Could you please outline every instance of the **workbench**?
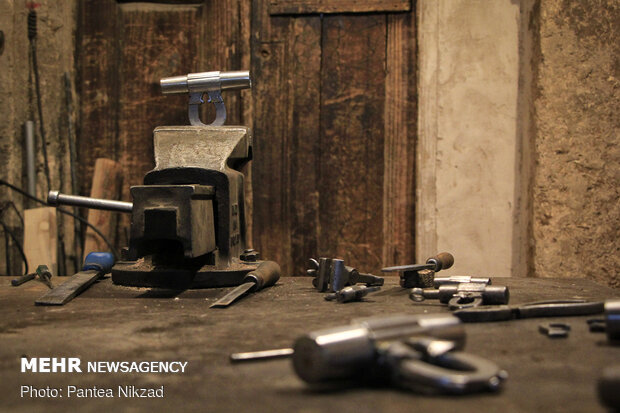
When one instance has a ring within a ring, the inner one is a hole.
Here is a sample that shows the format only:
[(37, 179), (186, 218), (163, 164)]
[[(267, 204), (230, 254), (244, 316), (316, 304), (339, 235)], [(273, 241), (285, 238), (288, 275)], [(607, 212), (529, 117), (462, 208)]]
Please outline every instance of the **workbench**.
[[(0, 280), (0, 303), (2, 314), (0, 321), (0, 409), (20, 412), (47, 411), (151, 411), (256, 412), (379, 412), (448, 411), (470, 412), (493, 411), (510, 412), (561, 411), (588, 412), (605, 411), (596, 396), (596, 381), (604, 367), (620, 362), (620, 347), (608, 344), (605, 334), (589, 332), (586, 321), (590, 316), (558, 318), (552, 321), (568, 322), (572, 329), (568, 338), (552, 339), (538, 332), (538, 325), (552, 319), (530, 319), (466, 325), (467, 339), (465, 351), (494, 361), (510, 374), (501, 392), (463, 396), (427, 396), (391, 388), (354, 387), (317, 391), (311, 389), (297, 377), (287, 359), (239, 364), (229, 364), (229, 353), (291, 346), (294, 340), (305, 332), (349, 323), (352, 318), (400, 313), (418, 314), (449, 311), (436, 301), (411, 302), (407, 290), (398, 287), (398, 277), (389, 277), (381, 291), (367, 296), (364, 301), (343, 304), (323, 300), (323, 294), (314, 290), (309, 277), (283, 277), (275, 287), (258, 292), (225, 309), (208, 307), (228, 289), (178, 291), (142, 289), (114, 286), (108, 277), (63, 307), (35, 307), (34, 302), (48, 287), (34, 280), (19, 287), (11, 287), (9, 276)], [(185, 373), (21, 373), (21, 356), (81, 358), (83, 368), (90, 361), (187, 361)], [(580, 279), (493, 278), (494, 285), (509, 285), (512, 304), (551, 299), (579, 298), (601, 300), (620, 296), (620, 291)], [(140, 388), (164, 388), (164, 398), (71, 397), (44, 398), (20, 397), (20, 388), (24, 385), (40, 388), (52, 387), (113, 388), (130, 385)]]

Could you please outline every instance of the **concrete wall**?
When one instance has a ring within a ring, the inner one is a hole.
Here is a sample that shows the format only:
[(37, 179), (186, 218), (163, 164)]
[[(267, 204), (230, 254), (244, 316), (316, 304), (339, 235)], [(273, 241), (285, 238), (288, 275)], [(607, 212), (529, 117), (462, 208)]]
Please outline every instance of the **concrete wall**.
[(586, 277), (620, 288), (620, 199), (619, 195), (620, 177), (620, 4), (617, 0), (585, 1), (546, 0), (533, 3), (530, 21), (539, 23), (528, 27), (534, 43), (532, 87), (533, 113), (531, 130), (534, 135), (532, 194), (532, 269), (537, 277)]
[(616, 1), (523, 0), (519, 1), (420, 0), (418, 4), (420, 35), (420, 127), (418, 151), (417, 224), (417, 254), (419, 260), (438, 250), (451, 250), (456, 256), (455, 269), (462, 273), (549, 277), (585, 277), (619, 287), (620, 209), (618, 190), (620, 180), (619, 117), (620, 41), (620, 4)]
[(519, 5), (509, 0), (493, 1), (451, 0), (422, 0), (418, 2), (420, 35), (420, 95), (417, 204), (417, 256), (419, 260), (439, 251), (451, 251), (456, 257), (454, 269), (460, 273), (505, 276), (521, 273), (513, 267), (512, 246), (515, 210), (514, 201), (516, 161), (519, 42)]

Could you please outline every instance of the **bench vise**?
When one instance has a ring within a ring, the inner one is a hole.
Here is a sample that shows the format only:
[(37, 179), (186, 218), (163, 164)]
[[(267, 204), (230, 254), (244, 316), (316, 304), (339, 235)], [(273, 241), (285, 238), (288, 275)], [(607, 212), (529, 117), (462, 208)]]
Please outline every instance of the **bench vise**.
[[(144, 184), (130, 187), (133, 200), (129, 247), (124, 249), (121, 258), (112, 269), (112, 279), (115, 284), (142, 287), (173, 288), (200, 288), (238, 285), (247, 273), (256, 269), (260, 262), (255, 251), (247, 249), (245, 212), (244, 179), (241, 168), (252, 159), (252, 134), (249, 128), (242, 126), (224, 126), (226, 111), (221, 95), (221, 91), (251, 88), (250, 74), (246, 71), (230, 72), (204, 72), (162, 79), (160, 82), (163, 94), (189, 93), (189, 115), (191, 126), (161, 126), (154, 129), (154, 146), (155, 168), (145, 175)], [(209, 126), (202, 123), (199, 116), (199, 108), (205, 94), (216, 109), (216, 118)], [(56, 203), (72, 197), (55, 193)]]

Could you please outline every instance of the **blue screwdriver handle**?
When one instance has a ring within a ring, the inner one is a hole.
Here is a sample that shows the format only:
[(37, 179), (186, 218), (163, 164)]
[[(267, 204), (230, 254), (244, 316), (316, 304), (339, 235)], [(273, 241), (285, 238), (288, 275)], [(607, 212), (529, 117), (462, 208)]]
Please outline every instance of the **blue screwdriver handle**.
[(84, 271), (91, 270), (96, 270), (101, 272), (106, 273), (110, 272), (114, 263), (114, 254), (107, 252), (91, 252), (86, 256), (82, 270)]

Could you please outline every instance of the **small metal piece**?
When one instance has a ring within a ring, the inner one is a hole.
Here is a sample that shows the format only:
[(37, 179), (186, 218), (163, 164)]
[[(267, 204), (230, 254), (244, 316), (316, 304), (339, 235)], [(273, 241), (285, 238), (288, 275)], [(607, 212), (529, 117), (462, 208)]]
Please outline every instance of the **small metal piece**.
[(587, 322), (589, 329), (590, 332), (605, 332), (606, 330), (605, 319), (588, 319)]
[(539, 331), (544, 334), (551, 338), (567, 338), (570, 331), (570, 325), (563, 323), (547, 323), (539, 325)]
[(327, 300), (331, 300), (336, 299), (338, 302), (343, 303), (355, 301), (359, 301), (368, 294), (372, 292), (378, 291), (381, 287), (378, 286), (374, 287), (368, 287), (364, 285), (356, 285), (352, 286), (348, 286), (334, 293), (326, 295), (325, 298)]
[(190, 124), (194, 126), (207, 126), (200, 120), (199, 113), (199, 105), (204, 103), (203, 97), (204, 93), (208, 95), (208, 102), (213, 103), (216, 109), (216, 116), (214, 121), (209, 125), (214, 126), (222, 126), (225, 122), (227, 116), (225, 106), (221, 94), (223, 90), (237, 90), (251, 88), (251, 79), (248, 71), (231, 71), (227, 72), (211, 71), (212, 72), (191, 73), (187, 75), (164, 78), (160, 80), (161, 89), (163, 94), (168, 94), (189, 93), (189, 109), (188, 109)]
[(448, 304), (451, 310), (457, 310), (465, 308), (475, 307), (482, 305), (507, 304), (509, 299), (509, 291), (507, 287), (503, 286), (489, 286), (483, 283), (463, 283), (459, 284), (446, 284), (437, 289), (427, 288), (428, 289), (416, 288), (411, 289), (410, 299), (417, 302), (427, 299), (439, 299), (441, 303)]
[(292, 348), (284, 348), (280, 349), (268, 350), (262, 351), (250, 352), (238, 353), (234, 353), (229, 356), (231, 363), (245, 362), (252, 361), (260, 361), (283, 358), (287, 358), (293, 355), (294, 351)]
[(614, 299), (605, 301), (604, 306), (606, 332), (609, 341), (616, 341), (620, 340), (620, 299)]
[(11, 286), (18, 286), (23, 284), (36, 278), (39, 278), (39, 280), (51, 289), (53, 288), (51, 281), (52, 274), (51, 273), (46, 265), (39, 265), (34, 273), (27, 274), (17, 279), (11, 280)]
[(254, 250), (255, 249), (247, 249), (240, 255), (240, 259), (243, 261), (252, 262), (257, 262), (260, 257), (260, 256), (259, 252)]
[(345, 265), (344, 260), (341, 259), (321, 257), (318, 261), (311, 258), (309, 262), (310, 268), (305, 272), (310, 276), (314, 277), (312, 282), (314, 287), (321, 292), (329, 291), (334, 292), (339, 291), (347, 286), (363, 283), (368, 287), (373, 286), (381, 286), (385, 283), (383, 278), (370, 274), (360, 273), (357, 269)]
[(48, 196), (47, 203), (52, 206), (65, 205), (69, 205), (88, 208), (120, 212), (131, 213), (133, 208), (133, 203), (127, 202), (101, 199), (72, 195), (63, 194), (58, 191), (49, 191)]
[(438, 288), (443, 285), (451, 285), (463, 283), (471, 283), (486, 284), (488, 285), (493, 283), (490, 278), (479, 277), (463, 276), (449, 276), (447, 277), (434, 277), (433, 283), (435, 288)]
[(36, 273), (39, 278), (48, 288), (52, 289), (53, 287), (52, 283), (51, 282), (52, 274), (49, 269), (46, 265), (39, 265), (36, 270)]
[(17, 286), (21, 285), (36, 278), (36, 273), (29, 273), (31, 274), (26, 274), (16, 279), (11, 280), (11, 285), (16, 287)]
[(620, 411), (620, 365), (614, 365), (604, 369), (601, 376), (598, 381), (597, 385), (598, 395), (603, 404), (604, 404), (615, 412)]

